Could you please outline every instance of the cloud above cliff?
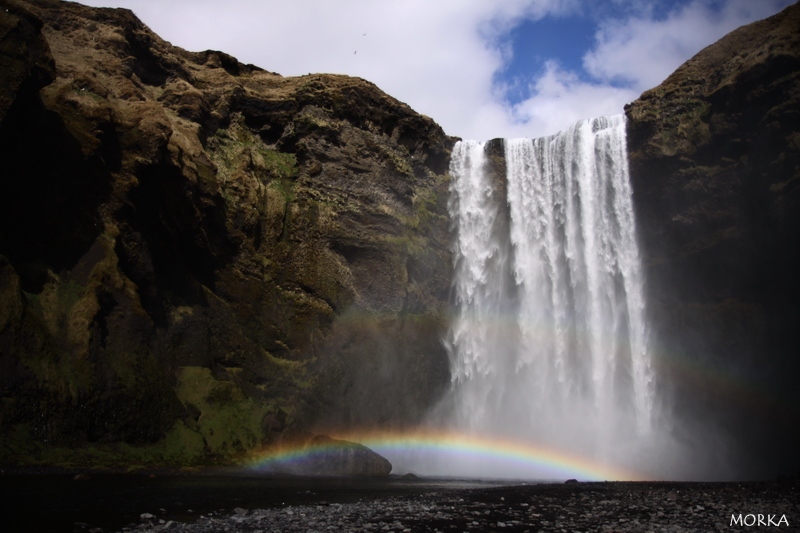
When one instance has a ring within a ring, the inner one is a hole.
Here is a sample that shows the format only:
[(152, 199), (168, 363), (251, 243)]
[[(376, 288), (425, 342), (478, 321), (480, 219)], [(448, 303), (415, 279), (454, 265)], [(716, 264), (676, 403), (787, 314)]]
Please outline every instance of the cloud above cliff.
[(472, 1), (456, 0), (304, 0), (293, 2), (238, 0), (188, 0), (167, 3), (160, 0), (85, 0), (87, 5), (130, 8), (161, 37), (188, 50), (218, 49), (263, 68), (289, 76), (320, 72), (347, 74), (368, 79), (388, 93), (439, 122), (448, 134), (477, 139), (520, 136), (533, 137), (555, 133), (581, 118), (622, 112), (623, 105), (658, 83), (691, 56), (736, 27), (775, 14), (792, 0), (612, 0), (599, 3), (577, 0)]

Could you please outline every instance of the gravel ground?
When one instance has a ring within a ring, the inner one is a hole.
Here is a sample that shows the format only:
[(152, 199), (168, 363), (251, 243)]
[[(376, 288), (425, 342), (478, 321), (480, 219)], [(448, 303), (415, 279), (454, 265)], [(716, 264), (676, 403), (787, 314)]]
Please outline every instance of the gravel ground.
[(238, 508), (234, 513), (213, 513), (201, 516), (191, 523), (167, 521), (151, 513), (143, 513), (139, 524), (131, 524), (121, 531), (152, 532), (321, 532), (359, 531), (430, 532), (500, 531), (507, 532), (710, 532), (735, 530), (756, 531), (800, 531), (800, 481), (794, 480), (765, 483), (684, 483), (620, 482), (551, 484), (452, 490), (367, 500), (351, 503), (325, 503), (250, 510)]

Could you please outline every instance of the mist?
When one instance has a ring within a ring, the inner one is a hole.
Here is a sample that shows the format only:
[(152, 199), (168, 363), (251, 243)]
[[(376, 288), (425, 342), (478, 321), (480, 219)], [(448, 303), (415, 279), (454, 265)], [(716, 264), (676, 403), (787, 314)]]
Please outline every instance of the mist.
[(444, 342), (450, 358), (451, 387), (426, 418), (426, 429), (456, 435), (464, 442), (491, 441), (495, 445), (475, 446), (465, 451), (447, 447), (392, 454), (397, 471), (416, 471), (431, 475), (492, 478), (547, 479), (551, 478), (713, 480), (732, 479), (736, 451), (720, 428), (677, 416), (673, 407), (675, 390), (666, 374), (658, 373), (665, 366), (649, 320), (628, 171), (625, 119), (621, 116), (581, 121), (564, 132), (547, 138), (459, 142), (454, 149), (451, 166), (450, 212), (453, 226), (455, 316)]

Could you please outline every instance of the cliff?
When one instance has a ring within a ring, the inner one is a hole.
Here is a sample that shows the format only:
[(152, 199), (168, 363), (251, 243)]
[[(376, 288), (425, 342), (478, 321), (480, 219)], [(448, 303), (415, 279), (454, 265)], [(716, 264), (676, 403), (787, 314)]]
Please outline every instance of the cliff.
[[(128, 10), (94, 9), (55, 0), (0, 0), (0, 419), (0, 463), (114, 466), (227, 462), (286, 441), (313, 442), (315, 432), (339, 428), (403, 426), (417, 421), (448, 381), (447, 357), (440, 341), (447, 326), (452, 262), (446, 204), (451, 139), (434, 123), (364, 80), (337, 75), (280, 76), (216, 51), (188, 52), (159, 39)], [(800, 358), (800, 188), (800, 7), (796, 5), (773, 17), (737, 30), (700, 53), (626, 109), (631, 173), (661, 387), (685, 424), (677, 429), (679, 439), (722, 432), (724, 439), (700, 444), (736, 443), (739, 477), (795, 468), (800, 440)], [(500, 176), (505, 164), (497, 142), (490, 145), (490, 164)]]
[(800, 5), (796, 4), (768, 19), (740, 28), (697, 54), (657, 87), (626, 107), (631, 178), (649, 287), (648, 303), (653, 314), (662, 371), (675, 386), (671, 390), (680, 413), (699, 426), (718, 424), (741, 445), (740, 472), (798, 468), (796, 452), (800, 443), (800, 398), (796, 381), (799, 372), (800, 320), (800, 211)]
[(7, 0), (0, 11), (0, 167), (0, 461), (67, 464), (188, 464), (221, 461), (318, 429), (414, 423), (448, 380), (447, 358), (439, 341), (445, 327), (451, 264), (446, 203), (448, 154), (453, 142), (435, 123), (361, 79), (331, 75), (282, 77), (216, 51), (188, 52), (159, 39), (128, 10), (91, 8), (52, 0)]

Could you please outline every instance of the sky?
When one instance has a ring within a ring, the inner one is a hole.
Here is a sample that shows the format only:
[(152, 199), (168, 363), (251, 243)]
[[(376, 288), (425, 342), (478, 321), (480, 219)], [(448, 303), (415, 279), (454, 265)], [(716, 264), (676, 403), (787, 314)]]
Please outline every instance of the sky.
[(362, 77), (441, 125), (447, 134), (467, 139), (484, 140), (499, 137), (539, 137), (559, 132), (580, 119), (622, 113), (624, 105), (661, 82), (682, 63), (735, 28), (778, 12), (794, 0), (292, 0), (87, 0), (81, 0), (84, 5), (131, 8), (145, 24), (167, 41), (191, 51), (219, 50), (285, 77), (313, 73), (334, 73)]

